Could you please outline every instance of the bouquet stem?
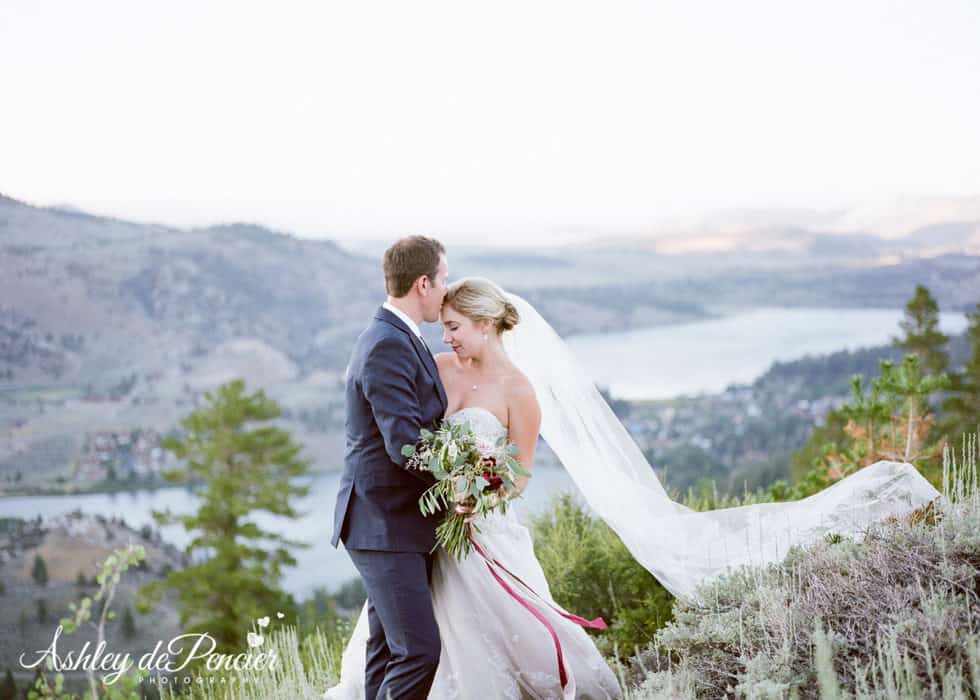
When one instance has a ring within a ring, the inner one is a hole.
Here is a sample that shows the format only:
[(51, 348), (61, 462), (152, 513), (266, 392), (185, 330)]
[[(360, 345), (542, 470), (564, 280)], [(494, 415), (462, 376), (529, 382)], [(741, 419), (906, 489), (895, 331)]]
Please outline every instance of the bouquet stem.
[(453, 512), (449, 512), (443, 522), (436, 529), (436, 541), (445, 548), (449, 554), (459, 560), (464, 559), (472, 549), (470, 537), (469, 523), (466, 522), (466, 516)]

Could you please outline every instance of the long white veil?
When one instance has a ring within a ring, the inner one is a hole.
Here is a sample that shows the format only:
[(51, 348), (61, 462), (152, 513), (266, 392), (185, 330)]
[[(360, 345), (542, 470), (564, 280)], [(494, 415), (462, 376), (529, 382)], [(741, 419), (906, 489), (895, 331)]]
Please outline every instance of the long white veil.
[(814, 496), (795, 502), (760, 504), (698, 513), (671, 500), (641, 451), (562, 340), (544, 318), (523, 297), (508, 295), (521, 317), (517, 327), (504, 335), (504, 346), (511, 360), (527, 375), (535, 389), (542, 411), (541, 436), (555, 453), (589, 505), (618, 534), (633, 556), (676, 596), (695, 600), (697, 586), (731, 569), (748, 564), (762, 564), (783, 559), (791, 546), (808, 544), (831, 532), (858, 537), (867, 525), (888, 515), (901, 515), (922, 506), (940, 495), (910, 463), (879, 461), (847, 477)]

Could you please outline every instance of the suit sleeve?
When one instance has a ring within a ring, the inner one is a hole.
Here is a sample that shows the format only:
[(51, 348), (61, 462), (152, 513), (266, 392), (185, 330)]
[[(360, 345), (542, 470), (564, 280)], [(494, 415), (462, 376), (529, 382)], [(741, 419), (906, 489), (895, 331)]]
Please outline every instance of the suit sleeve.
[[(406, 457), (400, 453), (404, 445), (417, 443), (422, 425), (422, 410), (416, 390), (415, 378), (417, 370), (414, 349), (394, 339), (385, 338), (372, 348), (363, 367), (362, 386), (365, 397), (370, 405), (385, 444), (386, 451), (394, 464), (405, 469)], [(429, 474), (412, 469), (405, 470), (429, 484), (433, 481)]]

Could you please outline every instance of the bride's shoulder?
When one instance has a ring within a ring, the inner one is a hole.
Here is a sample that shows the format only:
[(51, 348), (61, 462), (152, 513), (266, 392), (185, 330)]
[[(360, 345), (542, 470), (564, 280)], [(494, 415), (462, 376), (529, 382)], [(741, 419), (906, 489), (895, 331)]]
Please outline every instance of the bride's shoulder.
[(458, 358), (454, 352), (441, 352), (434, 355), (438, 373), (444, 383), (450, 382), (455, 375), (459, 372), (461, 368)]
[(454, 352), (442, 352), (434, 354), (434, 356), (437, 366), (440, 370), (447, 369), (458, 365), (458, 358)]
[(509, 420), (509, 426), (519, 426), (521, 430), (527, 429), (535, 432), (540, 428), (541, 410), (533, 386), (524, 373), (515, 368), (513, 375), (507, 383), (507, 400)]
[(519, 369), (514, 367), (507, 383), (508, 392), (513, 400), (522, 401), (531, 401), (536, 403), (536, 395), (532, 384), (525, 374)]

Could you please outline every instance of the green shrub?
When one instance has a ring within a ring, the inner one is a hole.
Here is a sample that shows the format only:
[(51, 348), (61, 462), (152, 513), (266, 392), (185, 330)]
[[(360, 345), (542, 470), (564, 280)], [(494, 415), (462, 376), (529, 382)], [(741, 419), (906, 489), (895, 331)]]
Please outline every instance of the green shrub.
[(606, 654), (615, 653), (626, 658), (648, 644), (658, 629), (671, 619), (672, 596), (654, 577), (635, 560), (615, 533), (603, 522), (589, 513), (570, 494), (561, 494), (554, 499), (548, 509), (532, 520), (531, 527), (536, 555), (547, 578), (552, 596), (562, 606), (570, 611), (588, 618), (603, 616), (610, 628), (597, 638), (597, 644)]

